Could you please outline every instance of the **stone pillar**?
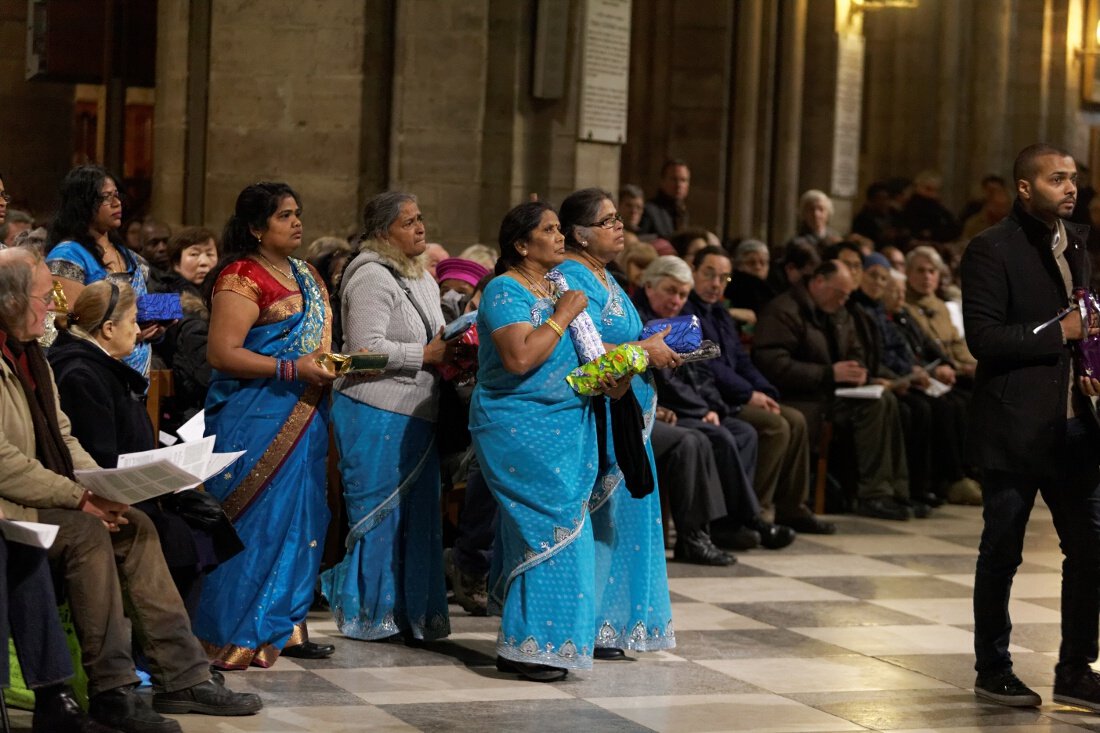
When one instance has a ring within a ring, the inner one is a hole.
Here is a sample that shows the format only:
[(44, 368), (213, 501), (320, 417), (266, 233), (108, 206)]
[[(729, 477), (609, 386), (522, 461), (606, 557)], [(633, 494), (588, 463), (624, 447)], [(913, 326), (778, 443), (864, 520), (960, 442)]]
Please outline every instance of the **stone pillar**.
[(1010, 41), (1013, 25), (1011, 0), (988, 0), (973, 6), (975, 14), (974, 32), (982, 41), (970, 88), (971, 129), (975, 132), (972, 139), (969, 166), (972, 176), (979, 177), (987, 171), (1003, 170), (1005, 158), (1012, 155), (1006, 152), (1006, 116), (1010, 63)]
[(481, 165), (487, 77), (489, 0), (454, 3), (443, 0), (402, 0), (397, 4), (389, 169), (391, 186), (416, 193), (428, 223), (428, 240), (443, 240), (453, 248), (480, 240), (479, 204), (482, 179)]
[(776, 83), (777, 93), (771, 206), (769, 214), (768, 241), (781, 244), (793, 235), (798, 215), (800, 144), (800, 131), (802, 120), (803, 76), (804, 72), (807, 0), (793, 0), (781, 7), (779, 32), (779, 48), (784, 50)]
[[(284, 180), (294, 187), (303, 199), (306, 242), (322, 235), (345, 235), (358, 219), (364, 52), (365, 4), (354, 0), (305, 0), (295, 3), (279, 3), (277, 13), (269, 3), (212, 3), (204, 212), (204, 223), (220, 228), (230, 215), (238, 192), (247, 184), (262, 180)], [(421, 27), (433, 27), (433, 22), (425, 19)]]
[(193, 223), (185, 214), (185, 189), (187, 178), (187, 138), (193, 122), (205, 131), (204, 120), (189, 120), (187, 103), (190, 25), (189, 1), (185, 0), (158, 0), (157, 55), (157, 93), (154, 111), (154, 170), (153, 175), (151, 213), (158, 220), (173, 223)]
[(729, 183), (726, 192), (726, 231), (734, 235), (754, 231), (754, 205), (760, 192), (757, 178), (756, 141), (758, 137), (761, 93), (760, 79), (764, 7), (763, 0), (744, 0), (736, 4), (736, 17), (735, 60), (733, 74), (730, 145), (727, 151), (728, 159)]

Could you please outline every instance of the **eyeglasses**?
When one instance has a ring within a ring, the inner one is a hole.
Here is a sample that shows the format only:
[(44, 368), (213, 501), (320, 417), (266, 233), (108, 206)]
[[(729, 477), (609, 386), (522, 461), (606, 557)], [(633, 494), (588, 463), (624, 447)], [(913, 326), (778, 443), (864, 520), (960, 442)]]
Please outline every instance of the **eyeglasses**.
[(37, 296), (31, 295), (30, 299), (39, 301), (48, 307), (54, 303), (54, 294), (52, 290), (41, 296)]
[(622, 225), (624, 220), (620, 214), (616, 213), (596, 222), (585, 225), (591, 227), (597, 227), (610, 230), (610, 229), (614, 229), (617, 224)]
[(727, 283), (731, 282), (732, 278), (730, 273), (716, 271), (710, 268), (700, 269), (700, 276), (706, 281), (720, 280)]
[(12, 196), (5, 191), (0, 191), (0, 200), (2, 200), (6, 203), (10, 203), (12, 200)]
[(113, 201), (122, 202), (122, 198), (119, 191), (116, 190), (109, 192), (98, 195), (98, 199), (101, 205), (107, 204)]

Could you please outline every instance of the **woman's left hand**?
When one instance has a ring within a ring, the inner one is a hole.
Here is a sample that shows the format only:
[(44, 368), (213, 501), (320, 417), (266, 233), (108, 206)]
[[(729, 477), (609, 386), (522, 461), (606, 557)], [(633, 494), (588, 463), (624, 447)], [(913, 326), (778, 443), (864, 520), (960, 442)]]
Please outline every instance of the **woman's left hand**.
[(625, 395), (630, 386), (633, 375), (629, 374), (621, 378), (617, 379), (609, 375), (601, 375), (600, 382), (603, 388), (602, 393), (614, 399), (618, 399)]
[(638, 343), (647, 353), (651, 367), (660, 369), (677, 367), (682, 363), (682, 359), (678, 353), (673, 350), (666, 344), (664, 339), (672, 329), (668, 325), (663, 330)]

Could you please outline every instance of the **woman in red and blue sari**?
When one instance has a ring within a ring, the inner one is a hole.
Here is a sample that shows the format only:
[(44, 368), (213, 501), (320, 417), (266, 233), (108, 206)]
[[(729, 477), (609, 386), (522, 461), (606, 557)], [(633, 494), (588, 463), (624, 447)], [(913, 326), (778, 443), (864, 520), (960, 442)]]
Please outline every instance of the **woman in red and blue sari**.
[(211, 315), (207, 356), (214, 370), (206, 403), (205, 434), (216, 435), (217, 452), (246, 451), (245, 455), (205, 485), (219, 499), (247, 548), (208, 577), (193, 627), (215, 666), (227, 669), (272, 665), (280, 655), (319, 659), (333, 654), (333, 646), (310, 642), (304, 621), (311, 603), (329, 517), (325, 489), (328, 430), (327, 387), (334, 376), (318, 364), (317, 357), (332, 340), (328, 296), (319, 274), (303, 261), (290, 256), (302, 243), (301, 205), (297, 194), (284, 183), (257, 183), (243, 190), (223, 235), (224, 259), (207, 280)]

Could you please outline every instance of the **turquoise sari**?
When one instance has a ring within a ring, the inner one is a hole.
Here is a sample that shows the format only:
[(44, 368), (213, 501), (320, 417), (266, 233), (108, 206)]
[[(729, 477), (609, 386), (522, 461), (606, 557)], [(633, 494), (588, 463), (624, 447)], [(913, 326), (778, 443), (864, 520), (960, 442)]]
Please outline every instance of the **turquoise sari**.
[(594, 418), (588, 398), (577, 395), (565, 382), (565, 376), (580, 363), (569, 336), (562, 337), (547, 361), (522, 376), (506, 371), (490, 334), (516, 322), (540, 326), (553, 312), (553, 301), (537, 298), (509, 276), (492, 279), (483, 294), (477, 322), (480, 336), (478, 381), (470, 408), (470, 429), (483, 473), (500, 509), (498, 537), (490, 578), (490, 609), (503, 614), (497, 644), (497, 655), (509, 660), (572, 669), (591, 669), (596, 601), (593, 535), (587, 516), (589, 499), (598, 468)]
[[(641, 499), (632, 498), (623, 483), (623, 474), (614, 461), (609, 415), (607, 445), (610, 469), (596, 479), (589, 507), (595, 540), (597, 606), (596, 625), (596, 647), (651, 651), (671, 648), (675, 645), (667, 578), (661, 504), (658, 489)], [(636, 309), (610, 273), (606, 274), (609, 288), (581, 263), (567, 259), (558, 269), (565, 275), (571, 288), (583, 291), (588, 298), (588, 311), (606, 343), (617, 344), (639, 340), (643, 325)], [(646, 434), (646, 450), (653, 474), (657, 475), (649, 437), (655, 416), (656, 395), (651, 374), (647, 372), (634, 378), (631, 387), (643, 411)]]
[(340, 631), (351, 639), (378, 640), (400, 633), (418, 640), (435, 640), (450, 633), (442, 555), (439, 459), (434, 440), (436, 425), (430, 421), (375, 408), (336, 391), (332, 411), (350, 527), (344, 560), (321, 575), (322, 591), (329, 602)]
[[(275, 662), (282, 648), (308, 641), (305, 619), (311, 603), (330, 514), (326, 502), (326, 460), (328, 445), (328, 412), (323, 388), (301, 382), (284, 382), (274, 379), (239, 379), (214, 370), (207, 398), (205, 418), (206, 435), (217, 435), (216, 451), (248, 451), (222, 474), (206, 482), (206, 489), (220, 500), (247, 549), (219, 567), (206, 579), (193, 628), (215, 666), (236, 670), (252, 665), (267, 667)], [(302, 308), (285, 319), (251, 328), (243, 347), (264, 356), (295, 359), (329, 343), (332, 328), (325, 293), (303, 261), (290, 260), (302, 296)]]

